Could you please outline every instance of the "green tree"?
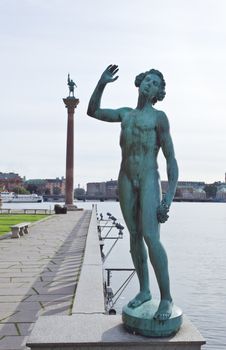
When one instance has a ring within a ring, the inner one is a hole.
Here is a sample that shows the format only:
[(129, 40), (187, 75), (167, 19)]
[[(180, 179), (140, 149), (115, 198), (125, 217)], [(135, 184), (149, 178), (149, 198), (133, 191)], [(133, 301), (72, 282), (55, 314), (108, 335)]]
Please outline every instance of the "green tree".
[(23, 187), (22, 186), (19, 186), (15, 187), (11, 190), (17, 194), (29, 194), (29, 191)]
[(85, 196), (85, 190), (82, 188), (76, 188), (74, 191), (74, 197), (77, 198)]

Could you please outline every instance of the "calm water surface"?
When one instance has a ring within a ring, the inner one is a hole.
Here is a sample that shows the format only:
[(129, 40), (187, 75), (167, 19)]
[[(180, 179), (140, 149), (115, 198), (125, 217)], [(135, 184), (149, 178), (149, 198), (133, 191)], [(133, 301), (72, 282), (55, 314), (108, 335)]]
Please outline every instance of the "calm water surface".
[[(207, 343), (202, 349), (220, 350), (226, 349), (226, 238), (226, 203), (172, 203), (169, 221), (161, 226), (161, 239), (167, 251), (169, 263), (171, 290), (175, 303), (179, 306), (200, 331)], [(111, 268), (124, 268), (133, 267), (129, 252), (129, 234), (125, 228), (124, 238), (118, 242), (106, 261), (105, 266)], [(123, 226), (124, 223), (118, 202), (97, 202), (98, 212), (106, 216), (106, 212), (111, 212)], [(119, 313), (122, 306), (130, 300), (138, 291), (137, 277), (135, 276), (117, 302), (115, 307)], [(113, 272), (111, 280), (113, 288), (115, 292), (127, 276), (125, 273)], [(152, 294), (154, 298), (160, 298), (155, 278), (150, 265), (150, 275)], [(31, 208), (37, 207), (48, 208), (53, 207), (54, 203), (28, 204)], [(91, 209), (92, 202), (77, 202), (77, 206)], [(105, 252), (107, 252), (113, 241), (108, 241), (105, 245)], [(14, 204), (14, 207), (23, 208), (25, 204)], [(4, 207), (12, 207), (12, 204), (4, 204)]]

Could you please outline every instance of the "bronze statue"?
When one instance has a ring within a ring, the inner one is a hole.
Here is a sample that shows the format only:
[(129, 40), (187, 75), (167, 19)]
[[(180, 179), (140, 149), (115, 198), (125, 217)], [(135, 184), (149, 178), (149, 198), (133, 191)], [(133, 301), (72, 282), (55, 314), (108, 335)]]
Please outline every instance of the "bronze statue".
[[(140, 284), (140, 291), (128, 304), (129, 308), (135, 309), (151, 299), (147, 259), (147, 251), (157, 279), (161, 298), (158, 308), (153, 318), (163, 322), (171, 317), (173, 303), (170, 290), (167, 255), (160, 241), (160, 223), (164, 223), (168, 218), (168, 212), (175, 193), (178, 177), (178, 168), (174, 153), (174, 149), (170, 133), (168, 118), (163, 111), (157, 110), (153, 106), (157, 101), (161, 101), (165, 96), (165, 83), (162, 73), (154, 69), (138, 75), (135, 80), (135, 85), (138, 89), (138, 103), (135, 109), (127, 107), (116, 109), (105, 109), (100, 107), (103, 90), (108, 83), (114, 82), (117, 78), (118, 65), (110, 65), (103, 73), (90, 99), (88, 110), (88, 115), (97, 119), (109, 122), (121, 122), (121, 130), (120, 144), (122, 151), (122, 159), (118, 181), (120, 206), (130, 234), (130, 251)], [(163, 200), (161, 190), (158, 169), (157, 158), (160, 148), (161, 148), (166, 159), (169, 188)]]
[(69, 98), (72, 93), (72, 97), (74, 97), (74, 87), (78, 87), (77, 86), (71, 78), (70, 80), (70, 74), (68, 74), (68, 78), (67, 82), (68, 80), (69, 92)]

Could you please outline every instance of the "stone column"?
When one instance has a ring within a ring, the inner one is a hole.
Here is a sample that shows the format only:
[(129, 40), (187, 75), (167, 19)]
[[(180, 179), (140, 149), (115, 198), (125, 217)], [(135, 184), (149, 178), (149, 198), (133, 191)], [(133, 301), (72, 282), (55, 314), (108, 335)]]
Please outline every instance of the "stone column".
[(73, 206), (74, 194), (74, 111), (77, 106), (80, 100), (74, 97), (68, 97), (63, 99), (63, 103), (64, 102), (68, 112), (67, 132), (67, 136), (66, 159), (66, 179), (65, 202), (65, 206), (66, 206), (68, 210), (72, 210), (77, 207)]

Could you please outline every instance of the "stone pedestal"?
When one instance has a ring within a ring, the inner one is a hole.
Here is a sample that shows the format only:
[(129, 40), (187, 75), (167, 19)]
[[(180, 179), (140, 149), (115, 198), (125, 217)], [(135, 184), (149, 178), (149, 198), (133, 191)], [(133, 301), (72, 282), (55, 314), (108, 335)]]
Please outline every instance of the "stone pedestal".
[(77, 106), (80, 100), (74, 97), (68, 97), (63, 99), (63, 103), (64, 102), (68, 112), (67, 132), (67, 136), (66, 159), (66, 179), (65, 202), (65, 206), (66, 206), (68, 210), (75, 210), (76, 206), (73, 205), (74, 195), (74, 111)]
[(182, 313), (181, 309), (174, 305), (172, 311), (170, 318), (164, 321), (160, 321), (153, 318), (158, 309), (159, 301), (155, 300), (151, 300), (144, 303), (140, 306), (134, 309), (127, 306), (127, 305), (123, 307), (122, 316), (125, 328), (130, 332), (134, 334), (138, 334), (150, 337), (168, 337), (176, 334), (179, 330), (182, 324)]
[(68, 204), (65, 203), (65, 205), (67, 209), (67, 211), (77, 211), (78, 210), (77, 206), (73, 204), (74, 205)]
[(100, 314), (75, 314), (72, 316), (43, 316), (39, 318), (35, 325), (27, 344), (32, 350), (61, 350), (65, 349), (70, 350), (98, 350), (102, 349), (111, 350), (200, 350), (205, 341), (195, 327), (185, 318), (183, 324), (178, 333), (174, 336), (166, 338), (149, 338), (137, 335), (130, 334), (124, 329), (120, 316), (112, 316)]

